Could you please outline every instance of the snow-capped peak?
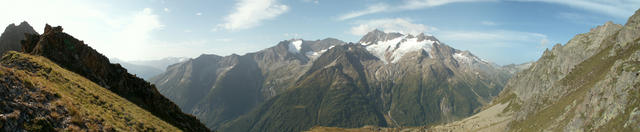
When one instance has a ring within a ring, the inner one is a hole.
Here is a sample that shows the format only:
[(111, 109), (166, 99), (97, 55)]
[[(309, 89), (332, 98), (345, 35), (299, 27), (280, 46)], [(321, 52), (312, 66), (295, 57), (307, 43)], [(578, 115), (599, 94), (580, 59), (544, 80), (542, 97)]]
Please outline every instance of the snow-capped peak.
[[(395, 63), (399, 61), (406, 53), (423, 50), (427, 52), (431, 52), (431, 48), (432, 48), (434, 44), (439, 44), (439, 41), (432, 36), (426, 36), (423, 34), (417, 36), (409, 35), (402, 35), (397, 37), (391, 38), (386, 35), (376, 35), (379, 36), (384, 36), (384, 39), (372, 39), (370, 38), (361, 40), (361, 44), (366, 46), (366, 49), (371, 53), (386, 63), (390, 62)], [(366, 40), (379, 40), (373, 42)]]
[(302, 48), (302, 40), (294, 40), (290, 42), (288, 46), (288, 51), (292, 53), (299, 53)]
[(489, 63), (489, 61), (482, 59), (472, 55), (472, 54), (467, 51), (459, 51), (455, 53), (454, 52), (453, 58), (460, 63), (467, 64), (472, 64), (476, 62)]

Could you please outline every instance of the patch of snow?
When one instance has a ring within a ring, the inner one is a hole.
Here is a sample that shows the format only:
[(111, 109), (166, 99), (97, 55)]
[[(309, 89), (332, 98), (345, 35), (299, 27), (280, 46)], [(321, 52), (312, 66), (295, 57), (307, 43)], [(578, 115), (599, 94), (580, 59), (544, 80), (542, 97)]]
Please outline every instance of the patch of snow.
[(369, 42), (360, 42), (360, 44), (364, 46), (369, 45)]
[(453, 56), (455, 60), (456, 59), (459, 62), (469, 64), (471, 64), (472, 60), (472, 59), (467, 56), (463, 55), (461, 52), (457, 52), (459, 53), (455, 53)]
[(458, 62), (467, 64), (471, 64), (475, 61), (476, 62), (490, 63), (488, 60), (482, 59), (474, 56), (468, 55), (470, 54), (465, 54), (462, 52), (458, 52), (453, 55), (453, 56)]
[(404, 54), (422, 49), (423, 50), (429, 52), (431, 51), (432, 44), (435, 42), (431, 40), (418, 41), (418, 38), (413, 37), (415, 38), (406, 39), (406, 41), (398, 45), (398, 48), (393, 51), (392, 58), (392, 63), (395, 63), (400, 60), (401, 57), (405, 55)]
[(299, 53), (301, 49), (302, 44), (302, 40), (295, 40), (291, 42), (290, 42), (288, 46), (288, 51), (292, 53)]
[(310, 58), (314, 59), (318, 57), (328, 50), (334, 48), (335, 46), (333, 45), (329, 47), (329, 48), (321, 50), (316, 52), (310, 51), (306, 52), (305, 55)]
[[(418, 38), (414, 37), (408, 39), (406, 34), (404, 36), (385, 41), (380, 41), (369, 45), (365, 48), (371, 53), (386, 63), (390, 62), (394, 63), (398, 62), (406, 53), (422, 50), (430, 52), (433, 45), (437, 41), (428, 40), (418, 41)], [(389, 56), (390, 61), (384, 56)]]

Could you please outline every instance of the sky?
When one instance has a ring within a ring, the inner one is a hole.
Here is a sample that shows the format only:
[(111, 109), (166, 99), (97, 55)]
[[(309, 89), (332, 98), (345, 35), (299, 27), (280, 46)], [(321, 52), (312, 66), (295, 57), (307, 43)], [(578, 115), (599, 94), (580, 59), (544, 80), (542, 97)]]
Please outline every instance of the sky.
[(415, 34), (424, 33), (433, 35), (443, 43), (461, 50), (468, 50), (477, 56), (501, 65), (522, 63), (537, 60), (546, 48), (550, 48), (557, 43), (564, 44), (574, 36), (609, 21), (619, 24), (625, 24), (628, 17), (632, 15), (640, 6), (640, 0), (90, 0), (0, 0), (0, 26), (27, 21), (41, 34), (46, 23), (55, 26), (61, 25), (67, 33), (81, 40), (108, 57), (121, 59), (127, 61), (160, 59), (166, 57), (196, 57), (202, 54), (228, 55), (255, 52), (275, 45), (281, 41), (297, 38), (308, 40), (335, 38), (348, 42), (357, 42), (367, 32), (378, 29), (388, 32), (399, 32), (407, 34)]

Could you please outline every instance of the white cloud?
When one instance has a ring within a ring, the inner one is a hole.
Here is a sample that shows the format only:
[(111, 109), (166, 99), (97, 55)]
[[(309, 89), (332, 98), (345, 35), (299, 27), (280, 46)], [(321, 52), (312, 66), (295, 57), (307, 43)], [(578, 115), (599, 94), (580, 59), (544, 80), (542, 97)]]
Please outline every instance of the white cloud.
[(338, 20), (345, 20), (354, 18), (370, 14), (378, 13), (383, 12), (388, 12), (408, 10), (412, 10), (424, 8), (434, 7), (448, 4), (452, 3), (467, 2), (472, 2), (493, 1), (497, 1), (495, 0), (406, 0), (405, 2), (399, 5), (395, 5), (391, 6), (385, 3), (380, 3), (368, 6), (366, 9), (362, 10), (353, 11), (349, 13), (344, 14), (339, 17)]
[(341, 15), (337, 20), (345, 20), (371, 14), (384, 12), (388, 12), (421, 9), (445, 5), (447, 4), (469, 2), (507, 2), (511, 1), (524, 2), (541, 2), (564, 5), (579, 9), (585, 10), (598, 13), (604, 14), (610, 16), (621, 18), (625, 18), (631, 16), (640, 6), (640, 0), (405, 0), (402, 4), (396, 5), (391, 6), (385, 3), (380, 3), (373, 5), (368, 6), (366, 9), (354, 11)]
[(345, 20), (361, 16), (369, 14), (371, 14), (386, 11), (388, 11), (390, 7), (387, 4), (381, 3), (373, 5), (372, 5), (368, 7), (368, 8), (364, 10), (354, 11), (343, 15), (338, 18), (340, 20)]
[(198, 12), (194, 15), (200, 16), (204, 13), (201, 12)]
[(498, 25), (498, 24), (492, 21), (481, 21), (482, 26), (483, 25), (490, 26), (494, 26)]
[(640, 6), (640, 1), (636, 0), (515, 0), (513, 1), (528, 2), (543, 2), (555, 4), (559, 4), (568, 6), (593, 12), (604, 14), (610, 16), (621, 18), (626, 18), (632, 15)]
[(526, 61), (532, 61), (536, 59), (541, 55), (545, 48), (547, 48), (552, 41), (548, 39), (547, 35), (537, 33), (506, 30), (485, 30), (483, 31), (445, 31), (437, 33), (435, 36), (440, 40), (446, 44), (461, 50), (468, 50), (477, 55), (502, 65), (513, 63), (522, 63)]
[(508, 47), (519, 44), (535, 44), (535, 46), (539, 45), (542, 42), (548, 43), (547, 36), (543, 34), (538, 33), (522, 32), (518, 31), (502, 30), (492, 30), (488, 31), (446, 31), (439, 33), (437, 37), (447, 40), (455, 41), (459, 44), (474, 44), (497, 47)]
[(540, 46), (537, 48), (541, 48), (545, 47), (550, 43), (548, 39), (546, 37), (541, 40), (540, 41)]
[(164, 8), (163, 11), (166, 12), (170, 12), (170, 9), (168, 8)]
[(221, 28), (229, 30), (237, 30), (246, 29), (260, 25), (262, 21), (274, 18), (288, 11), (290, 9), (287, 5), (280, 4), (275, 0), (240, 0), (236, 5), (234, 12), (225, 17), (225, 23), (221, 24), (218, 24), (216, 28)]
[(384, 31), (387, 32), (394, 32), (407, 33), (416, 35), (421, 33), (428, 32), (436, 31), (438, 29), (437, 28), (426, 26), (422, 24), (416, 24), (412, 23), (412, 21), (408, 19), (397, 18), (395, 19), (377, 19), (371, 20), (364, 22), (362, 22), (357, 26), (351, 28), (350, 33), (354, 35), (364, 35), (369, 32), (375, 29), (379, 29)]
[(319, 4), (319, 0), (301, 0), (304, 2), (312, 3), (317, 4)]
[[(152, 8), (147, 8), (131, 10), (117, 10), (107, 3), (102, 3), (98, 1), (64, 0), (55, 1), (41, 0), (20, 0), (18, 1), (6, 1), (0, 5), (0, 12), (12, 12), (10, 13), (0, 13), (0, 25), (4, 25), (26, 21), (36, 29), (39, 33), (43, 33), (44, 25), (47, 23), (53, 26), (62, 26), (65, 32), (83, 41), (93, 48), (109, 57), (121, 58), (126, 60), (157, 57), (166, 57), (165, 54), (152, 52), (159, 49), (153, 49), (156, 42), (152, 35), (166, 26), (160, 21), (160, 17)], [(24, 7), (29, 7), (29, 10), (24, 10)]]
[(402, 9), (416, 9), (432, 7), (444, 5), (452, 3), (465, 2), (476, 2), (493, 1), (497, 1), (495, 0), (407, 0), (404, 4), (399, 7)]
[(217, 39), (216, 40), (216, 41), (223, 42), (230, 42), (234, 40), (230, 38), (219, 38)]

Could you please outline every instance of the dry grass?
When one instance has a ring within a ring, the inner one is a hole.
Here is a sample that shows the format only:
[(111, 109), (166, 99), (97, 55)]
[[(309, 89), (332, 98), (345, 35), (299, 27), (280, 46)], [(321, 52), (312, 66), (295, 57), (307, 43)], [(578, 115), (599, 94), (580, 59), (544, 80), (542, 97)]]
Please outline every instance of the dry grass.
[[(3, 63), (8, 60), (22, 62), (34, 63), (42, 67), (31, 69), (7, 68), (0, 68), (0, 73), (9, 72), (13, 73), (25, 82), (30, 83), (43, 90), (60, 96), (60, 99), (52, 104), (64, 106), (71, 114), (71, 122), (78, 126), (71, 126), (68, 130), (73, 131), (77, 129), (105, 130), (128, 131), (134, 130), (139, 131), (180, 131), (179, 129), (169, 124), (127, 100), (81, 76), (60, 67), (54, 63), (43, 57), (30, 55), (16, 52), (9, 52), (3, 59)], [(52, 115), (56, 117), (61, 115)]]

